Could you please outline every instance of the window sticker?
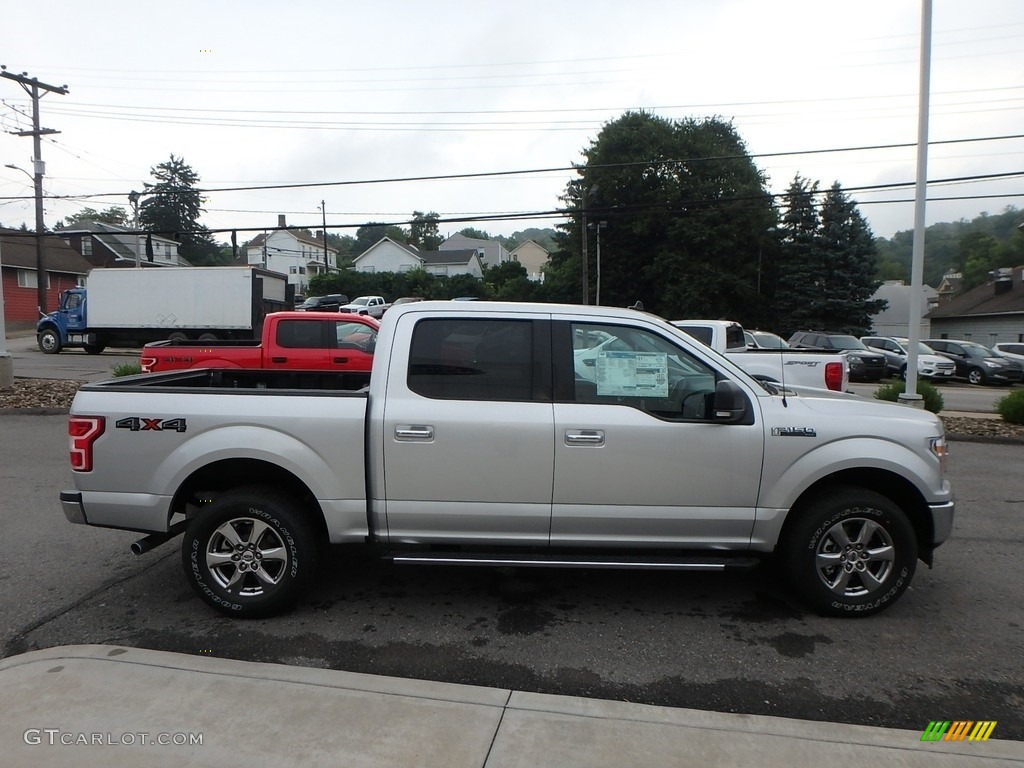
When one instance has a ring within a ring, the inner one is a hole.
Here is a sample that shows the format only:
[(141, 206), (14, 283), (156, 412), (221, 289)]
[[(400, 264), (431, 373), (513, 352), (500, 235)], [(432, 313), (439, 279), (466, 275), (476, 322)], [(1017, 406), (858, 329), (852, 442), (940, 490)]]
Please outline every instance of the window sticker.
[(664, 353), (647, 353), (606, 351), (600, 353), (597, 358), (597, 394), (603, 396), (615, 396), (668, 397), (668, 356)]

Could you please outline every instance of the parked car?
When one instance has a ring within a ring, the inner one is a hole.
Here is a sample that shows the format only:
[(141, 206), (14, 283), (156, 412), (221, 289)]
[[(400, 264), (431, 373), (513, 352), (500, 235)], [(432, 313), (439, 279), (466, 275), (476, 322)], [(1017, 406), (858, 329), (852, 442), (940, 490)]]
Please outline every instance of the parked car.
[(1013, 360), (1020, 363), (1024, 364), (1024, 343), (1017, 342), (1013, 343), (1002, 342), (1004, 343), (997, 343), (992, 346), (992, 350), (1000, 356)]
[(745, 330), (744, 335), (746, 343), (748, 349), (786, 349), (790, 348), (789, 344), (781, 337), (771, 332), (756, 330)]
[(955, 365), (955, 376), (966, 380), (972, 384), (1000, 383), (1005, 384), (1020, 383), (1024, 377), (1024, 366), (1017, 362), (1001, 356), (991, 349), (975, 342), (964, 340), (928, 339), (924, 341), (938, 353), (951, 359)]
[(887, 370), (885, 355), (870, 350), (857, 338), (852, 335), (817, 331), (798, 331), (791, 336), (788, 342), (791, 347), (797, 349), (814, 349), (845, 353), (849, 364), (849, 381), (874, 382), (883, 378)]
[(320, 311), (339, 312), (341, 306), (348, 303), (348, 296), (341, 294), (330, 294), (322, 296), (316, 296), (308, 297), (301, 305), (296, 308), (299, 311)]
[[(867, 348), (873, 351), (882, 353), (886, 358), (888, 372), (905, 380), (910, 348), (908, 339), (901, 337), (889, 337), (868, 336), (860, 338)], [(949, 358), (937, 354), (933, 349), (923, 342), (918, 342), (917, 351), (917, 362), (918, 376), (931, 379), (949, 379), (955, 375), (955, 366)]]
[(380, 296), (360, 296), (347, 303), (343, 303), (339, 311), (362, 315), (367, 315), (378, 319), (382, 318), (384, 314), (391, 305), (385, 301), (384, 297)]

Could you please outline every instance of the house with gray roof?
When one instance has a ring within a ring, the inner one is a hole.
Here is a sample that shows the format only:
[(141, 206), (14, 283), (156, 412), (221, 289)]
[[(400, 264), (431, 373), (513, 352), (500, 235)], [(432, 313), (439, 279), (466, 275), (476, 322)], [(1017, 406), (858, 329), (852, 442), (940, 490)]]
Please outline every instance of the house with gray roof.
[(1002, 342), (1024, 342), (1024, 265), (1011, 268), (1001, 268), (992, 272), (988, 281), (947, 301), (940, 302), (927, 316), (931, 324), (930, 338), (943, 338), (969, 340), (987, 346)]
[(60, 230), (56, 234), (94, 266), (103, 268), (120, 267), (187, 267), (192, 265), (178, 253), (179, 243), (174, 239), (144, 232), (140, 232), (104, 222), (84, 220)]
[(455, 233), (440, 244), (439, 251), (459, 251), (472, 249), (477, 252), (482, 266), (497, 266), (512, 259), (510, 253), (500, 242), (467, 237), (460, 233)]
[(256, 236), (246, 246), (245, 253), (246, 263), (251, 266), (257, 266), (287, 275), (289, 284), (294, 285), (296, 295), (306, 295), (310, 277), (337, 271), (337, 249), (326, 245), (324, 231), (318, 230), (314, 233), (307, 229), (288, 227), (285, 214), (278, 214), (278, 227)]
[(355, 270), (361, 272), (405, 272), (420, 268), (434, 275), (445, 276), (469, 274), (478, 278), (482, 277), (483, 271), (479, 252), (476, 248), (429, 251), (421, 251), (414, 246), (400, 243), (386, 236), (357, 256), (353, 263)]
[[(912, 287), (901, 280), (885, 281), (872, 296), (872, 300), (882, 299), (887, 302), (886, 308), (872, 317), (872, 335), (883, 336), (908, 337), (910, 324), (910, 304), (912, 296)], [(920, 318), (920, 338), (931, 338), (930, 325), (926, 314), (938, 304), (939, 295), (935, 289), (927, 285), (921, 286)]]

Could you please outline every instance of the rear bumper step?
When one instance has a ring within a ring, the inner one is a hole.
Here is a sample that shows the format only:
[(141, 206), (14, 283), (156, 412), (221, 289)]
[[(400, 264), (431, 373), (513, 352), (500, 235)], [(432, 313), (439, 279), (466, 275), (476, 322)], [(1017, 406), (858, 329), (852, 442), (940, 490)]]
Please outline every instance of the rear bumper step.
[(626, 555), (602, 556), (598, 554), (547, 555), (476, 553), (431, 551), (427, 552), (387, 552), (382, 557), (401, 564), (421, 564), (508, 567), (584, 568), (605, 569), (632, 569), (698, 571), (723, 571), (729, 569), (748, 569), (760, 563), (760, 559), (755, 557), (671, 556), (646, 557), (642, 555)]

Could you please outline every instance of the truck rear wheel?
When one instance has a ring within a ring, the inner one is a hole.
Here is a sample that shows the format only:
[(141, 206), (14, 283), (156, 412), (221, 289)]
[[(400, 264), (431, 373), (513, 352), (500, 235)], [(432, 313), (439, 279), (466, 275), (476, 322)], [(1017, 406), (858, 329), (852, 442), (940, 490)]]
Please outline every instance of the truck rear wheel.
[(100, 354), (105, 350), (105, 345), (99, 344), (84, 344), (84, 350), (87, 354), (91, 355), (95, 355)]
[(226, 615), (243, 618), (263, 617), (292, 608), (315, 572), (318, 547), (312, 528), (292, 499), (272, 488), (254, 487), (228, 492), (216, 499), (191, 521), (184, 535), (182, 550), (182, 561), (186, 577), (196, 592), (207, 604)]
[(60, 336), (54, 329), (45, 329), (39, 333), (37, 339), (38, 347), (43, 353), (50, 354), (56, 354), (60, 352), (62, 347)]
[(869, 490), (852, 487), (840, 487), (824, 491), (794, 514), (801, 515), (788, 534), (782, 554), (789, 577), (795, 587), (816, 611), (830, 616), (866, 616), (884, 609), (897, 600), (909, 586), (916, 568), (917, 546), (915, 533), (905, 514), (888, 498)]

